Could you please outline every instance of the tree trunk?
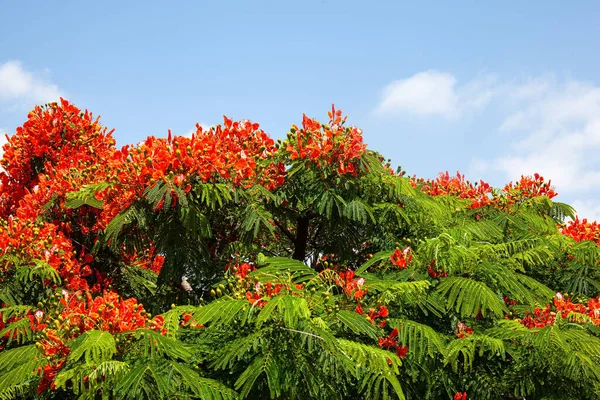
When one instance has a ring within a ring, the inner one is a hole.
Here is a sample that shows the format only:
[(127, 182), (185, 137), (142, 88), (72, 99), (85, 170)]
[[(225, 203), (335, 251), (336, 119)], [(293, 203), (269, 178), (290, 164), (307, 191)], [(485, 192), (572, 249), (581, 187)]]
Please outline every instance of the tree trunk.
[(294, 245), (294, 253), (292, 258), (296, 260), (303, 261), (305, 257), (309, 231), (309, 217), (299, 217), (297, 221), (297, 228), (296, 237)]

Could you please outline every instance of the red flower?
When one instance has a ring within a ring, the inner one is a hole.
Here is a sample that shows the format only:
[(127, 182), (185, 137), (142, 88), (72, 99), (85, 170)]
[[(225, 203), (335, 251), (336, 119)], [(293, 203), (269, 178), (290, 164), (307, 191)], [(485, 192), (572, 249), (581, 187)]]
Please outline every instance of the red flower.
[(398, 357), (404, 358), (408, 352), (408, 347), (400, 344), (398, 340), (398, 329), (394, 328), (390, 334), (387, 337), (379, 338), (378, 345), (379, 343), (379, 347), (388, 350), (394, 348)]
[(464, 338), (468, 336), (473, 334), (472, 328), (468, 327), (465, 323), (461, 322), (457, 323), (457, 328), (455, 332), (458, 338)]
[(401, 252), (399, 248), (396, 248), (394, 252), (390, 257), (390, 261), (401, 269), (406, 269), (413, 257), (410, 246), (406, 246)]

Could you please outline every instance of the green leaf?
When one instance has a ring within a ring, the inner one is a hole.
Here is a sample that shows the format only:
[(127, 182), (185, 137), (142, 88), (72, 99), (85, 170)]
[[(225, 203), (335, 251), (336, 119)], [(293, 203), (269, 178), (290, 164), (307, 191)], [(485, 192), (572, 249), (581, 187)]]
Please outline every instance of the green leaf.
[(116, 345), (114, 337), (109, 332), (97, 330), (91, 330), (84, 333), (74, 340), (71, 348), (71, 352), (68, 359), (75, 362), (80, 360), (83, 356), (85, 358), (85, 362), (90, 365), (95, 364), (99, 364), (104, 361), (111, 359), (116, 352)]

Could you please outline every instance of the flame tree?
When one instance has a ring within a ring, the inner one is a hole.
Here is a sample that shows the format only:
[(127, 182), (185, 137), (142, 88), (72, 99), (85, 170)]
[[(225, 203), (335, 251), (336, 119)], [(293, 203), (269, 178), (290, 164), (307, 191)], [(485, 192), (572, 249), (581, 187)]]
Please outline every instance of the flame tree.
[(327, 124), (304, 116), (300, 126), (292, 125), (285, 140), (275, 141), (254, 122), (225, 119), (222, 125), (207, 130), (199, 126), (191, 137), (149, 138), (137, 145), (117, 149), (111, 132), (90, 114), (63, 100), (34, 109), (4, 147), (0, 184), (0, 398), (197, 398), (208, 399), (269, 398), (277, 399), (434, 398), (475, 399), (600, 397), (600, 335), (599, 225), (574, 217), (572, 207), (552, 200), (556, 195), (549, 181), (536, 174), (499, 188), (445, 173), (432, 180), (406, 177), (363, 143), (361, 129), (348, 125), (341, 112), (332, 107)]

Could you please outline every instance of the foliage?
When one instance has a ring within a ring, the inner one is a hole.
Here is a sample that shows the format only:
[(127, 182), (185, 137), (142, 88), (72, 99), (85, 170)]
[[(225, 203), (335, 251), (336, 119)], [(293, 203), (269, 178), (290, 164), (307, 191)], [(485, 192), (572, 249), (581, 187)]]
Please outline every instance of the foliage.
[(549, 181), (535, 173), (500, 189), (445, 173), (432, 180), (405, 177), (404, 171), (394, 172), (381, 155), (367, 149), (360, 129), (347, 126), (341, 112), (332, 108), (326, 125), (304, 115), (301, 127), (293, 125), (284, 140), (274, 141), (255, 122), (224, 119), (224, 124), (207, 130), (199, 126), (191, 137), (148, 138), (140, 144), (117, 149), (111, 133), (89, 113), (63, 101), (32, 109), (27, 120), (4, 145), (0, 188), (0, 399), (49, 398), (353, 399), (358, 398), (550, 399), (562, 394), (588, 399), (600, 399), (600, 226), (575, 217), (572, 207), (552, 200), (556, 194)]

